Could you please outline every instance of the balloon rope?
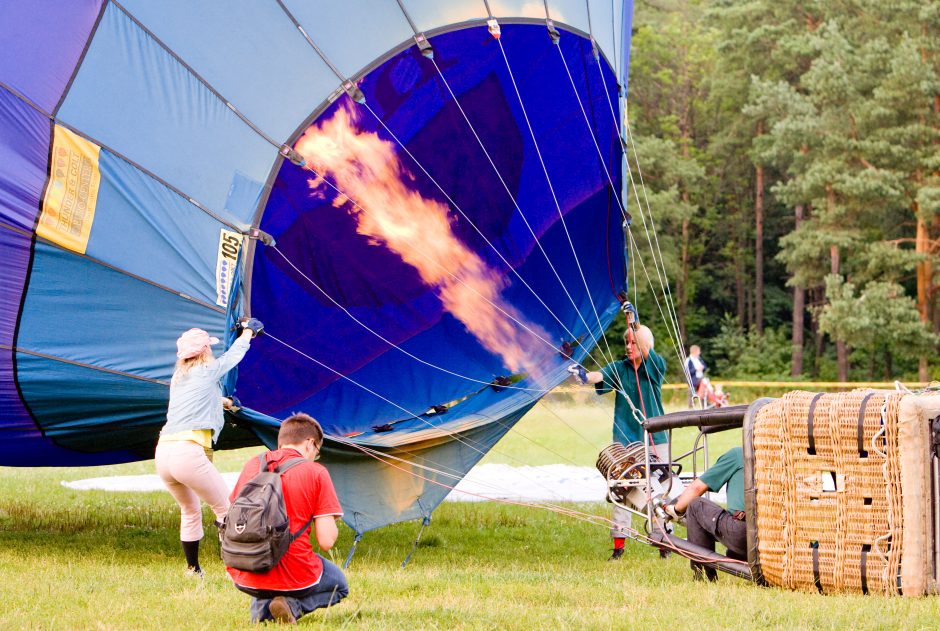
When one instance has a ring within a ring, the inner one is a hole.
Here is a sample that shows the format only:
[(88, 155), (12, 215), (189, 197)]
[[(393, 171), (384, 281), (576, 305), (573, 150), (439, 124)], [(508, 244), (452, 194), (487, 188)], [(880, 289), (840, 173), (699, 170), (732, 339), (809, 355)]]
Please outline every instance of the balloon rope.
[[(451, 473), (410, 460), (397, 457), (389, 453), (350, 441), (344, 437), (337, 437), (330, 435), (329, 438), (336, 441), (356, 448), (368, 453), (377, 455), (404, 463), (410, 466), (415, 467), (450, 478), (458, 482), (466, 476), (464, 472), (445, 466)], [(505, 493), (509, 489), (489, 482), (476, 481), (477, 484), (491, 488), (495, 492)], [(442, 466), (428, 459), (424, 455), (396, 448), (396, 450), (437, 465)], [(554, 493), (554, 489), (534, 480), (527, 478), (530, 482), (534, 482), (547, 491)], [(574, 466), (583, 466), (569, 460), (560, 454), (555, 454), (566, 460)], [(581, 482), (582, 488), (594, 491), (593, 487), (586, 486)], [(545, 448), (537, 442), (531, 441), (536, 445)]]
[(496, 39), (528, 130), (541, 166), (550, 193), (572, 254), (574, 262), (578, 272), (601, 333), (600, 337), (607, 349), (606, 357), (612, 361), (614, 357), (603, 331), (603, 326), (592, 295), (582, 268), (556, 193), (537, 139), (520, 92), (510, 63), (501, 39)]
[[(326, 292), (322, 287), (300, 269), (275, 245), (270, 248), (275, 252), (298, 274), (317, 290), (334, 305), (342, 311), (357, 324), (386, 344), (418, 362), (426, 366), (433, 368), (449, 375), (463, 379), (467, 381), (488, 386), (494, 385), (492, 380), (486, 381), (474, 378), (448, 369), (420, 358), (387, 338), (363, 322)], [(530, 391), (541, 394), (548, 393), (550, 389), (529, 388), (507, 385), (500, 388)]]
[[(586, 332), (591, 336), (594, 346), (600, 348), (600, 345), (590, 326), (581, 314), (580, 310), (564, 283), (548, 255), (504, 179), (490, 154), (452, 89), (437, 62), (432, 58), (431, 61), (437, 71), (443, 85), (454, 102), (457, 108), (480, 147), (498, 179), (509, 197), (523, 222), (533, 237), (535, 244), (542, 254), (585, 328)], [(611, 356), (607, 361), (613, 361)], [(603, 331), (600, 331), (599, 335), (603, 335)]]
[[(415, 420), (422, 422), (429, 427), (446, 435), (469, 448), (482, 456), (486, 455), (487, 451), (491, 451), (523, 465), (527, 464), (519, 459), (499, 451), (472, 439), (462, 436), (455, 431), (450, 431), (432, 423), (421, 415), (413, 412), (373, 390), (367, 386), (346, 375), (275, 336), (266, 330), (265, 333), (267, 337), (302, 356), (328, 371), (362, 389), (385, 402), (403, 411)], [(488, 422), (495, 422), (494, 418), (480, 414), (479, 417)], [(537, 481), (530, 480), (536, 484), (541, 484)], [(534, 396), (531, 401), (535, 401)]]
[[(660, 288), (669, 313), (669, 320), (664, 317), (664, 321), (669, 327), (670, 335), (674, 337), (674, 342), (681, 365), (683, 374), (690, 389), (692, 391), (691, 379), (687, 372), (687, 358), (682, 340), (675, 306), (668, 280), (668, 276), (658, 239), (645, 185), (640, 168), (638, 155), (636, 149), (636, 144), (631, 131), (625, 141), (620, 121), (614, 111), (613, 104), (608, 93), (604, 91), (610, 113), (615, 126), (620, 132), (619, 138), (625, 149), (626, 170), (633, 190), (641, 220), (643, 224), (660, 283)], [(628, 141), (632, 145), (640, 182), (646, 202), (646, 208), (644, 213), (644, 207), (640, 200), (629, 159), (629, 150)], [(652, 228), (655, 244), (655, 248), (650, 238), (650, 230), (647, 226), (646, 215), (649, 215), (649, 224)], [(598, 58), (596, 64), (600, 77), (603, 82), (603, 71)], [(625, 131), (629, 132), (629, 120), (625, 107)], [(650, 287), (655, 298), (656, 291), (650, 280)], [(638, 248), (635, 253), (639, 255)]]
[[(407, 474), (435, 485), (473, 497), (503, 504), (544, 510), (606, 528), (618, 525), (609, 518), (550, 503), (526, 502), (501, 498), (496, 498), (458, 488), (454, 485), (449, 485), (407, 469), (392, 462), (394, 460), (405, 463), (411, 468), (418, 467), (433, 472), (434, 470), (387, 454), (383, 454), (358, 444), (335, 437), (330, 438), (359, 450), (389, 467), (394, 468)], [(654, 541), (630, 526), (621, 527), (630, 538), (641, 543), (666, 548), (694, 561), (709, 562), (710, 559), (685, 551), (670, 543)], [(745, 565), (745, 561), (728, 559), (727, 562)]]
[(569, 339), (576, 341), (577, 337), (545, 302), (543, 298), (531, 286), (512, 265), (492, 242), (444, 189), (408, 148), (368, 104), (368, 103), (361, 104), (376, 120), (396, 143), (409, 157), (412, 161), (445, 197), (449, 203), (494, 252), (507, 268), (526, 288), (546, 310), (565, 332)]
[[(578, 337), (573, 333), (545, 302), (539, 294), (529, 284), (463, 210), (428, 171), (389, 127), (379, 115), (365, 101), (356, 101), (363, 106), (405, 152), (417, 167), (445, 197), (451, 206), (485, 242), (505, 265), (510, 272), (516, 277), (546, 310), (551, 317), (558, 323), (565, 332), (569, 339), (576, 341)], [(302, 27), (281, 0), (277, 0), (278, 5), (286, 15), (301, 33), (309, 45), (317, 55), (332, 71), (345, 87), (353, 84), (342, 74)], [(346, 195), (334, 186), (330, 184), (339, 193)], [(588, 326), (588, 333), (594, 338), (593, 334)], [(536, 237), (536, 244), (541, 247)], [(308, 169), (312, 171), (319, 176), (313, 169)], [(361, 206), (355, 205), (362, 210)], [(594, 339), (596, 345), (598, 340)], [(415, 248), (420, 252), (420, 248)]]
[[(597, 138), (592, 127), (579, 92), (563, 52), (559, 43), (556, 47), (561, 61), (567, 75), (574, 94), (577, 100), (585, 122), (591, 137), (598, 156), (600, 164), (612, 188), (615, 188), (611, 174), (606, 165), (603, 153), (600, 148)], [(675, 345), (681, 361), (682, 357), (682, 347), (681, 340), (678, 335), (678, 330), (675, 330), (676, 336)], [(627, 214), (621, 202), (618, 197), (618, 205), (620, 206), (621, 212), (625, 221), (627, 220)], [(662, 315), (667, 324), (671, 322), (660, 309)], [(615, 121), (615, 128), (619, 128)], [(665, 288), (663, 292), (665, 298)], [(641, 209), (641, 217), (642, 215), (642, 207)], [(605, 95), (607, 90), (604, 90)]]

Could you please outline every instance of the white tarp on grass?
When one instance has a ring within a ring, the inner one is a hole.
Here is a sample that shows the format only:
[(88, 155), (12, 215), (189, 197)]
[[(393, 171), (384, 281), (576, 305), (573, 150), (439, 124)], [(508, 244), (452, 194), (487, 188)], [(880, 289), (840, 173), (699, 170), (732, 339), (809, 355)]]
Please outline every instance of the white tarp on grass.
[[(502, 499), (532, 501), (602, 501), (605, 495), (605, 482), (595, 468), (559, 464), (553, 465), (516, 467), (500, 464), (486, 464), (474, 467), (446, 499), (453, 501), (481, 501), (487, 499)], [(78, 490), (99, 490), (127, 492), (165, 491), (164, 486), (157, 475), (144, 475), (91, 478), (62, 483), (65, 487)], [(237, 480), (238, 473), (224, 473), (223, 477), (231, 489)]]
[[(606, 493), (604, 480), (595, 468), (558, 464), (552, 465), (515, 467), (502, 464), (484, 464), (473, 468), (448, 496), (446, 501), (484, 501), (489, 499), (519, 501), (582, 502), (603, 501)], [(164, 486), (157, 475), (141, 475), (92, 478), (62, 483), (67, 488), (78, 490), (99, 490), (123, 492), (138, 492), (165, 491)], [(237, 482), (238, 473), (222, 473), (223, 477), (230, 488)], [(724, 490), (711, 494), (711, 500), (722, 503), (726, 501)]]

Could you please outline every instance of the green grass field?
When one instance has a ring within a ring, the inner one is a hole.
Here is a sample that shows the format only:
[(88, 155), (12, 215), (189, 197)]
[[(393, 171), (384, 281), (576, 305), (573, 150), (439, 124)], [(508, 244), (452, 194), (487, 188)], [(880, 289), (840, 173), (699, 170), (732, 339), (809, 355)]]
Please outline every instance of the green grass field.
[[(306, 616), (300, 624), (310, 628), (400, 629), (564, 629), (937, 628), (940, 624), (940, 599), (824, 596), (760, 588), (723, 575), (716, 585), (693, 583), (686, 563), (678, 557), (661, 560), (653, 549), (631, 543), (622, 563), (607, 563), (610, 542), (605, 528), (535, 509), (489, 503), (445, 503), (439, 508), (409, 566), (400, 568), (418, 529), (418, 523), (401, 524), (365, 534), (348, 573), (352, 593), (340, 606)], [(248, 627), (247, 597), (232, 588), (217, 557), (217, 543), (206, 544), (202, 556), (207, 575), (204, 581), (185, 578), (178, 540), (178, 509), (167, 493), (115, 493), (67, 490), (59, 482), (97, 476), (153, 473), (153, 461), (100, 468), (0, 469), (0, 628), (87, 629), (235, 629)], [(555, 397), (539, 406), (487, 456), (486, 462), (593, 465), (597, 451), (609, 442), (609, 405)], [(222, 471), (235, 471), (259, 448), (218, 454), (217, 463)], [(734, 431), (712, 437), (712, 459), (740, 440)], [(342, 563), (353, 535), (343, 526), (334, 559)], [(607, 515), (608, 504), (578, 504), (580, 510)], [(691, 442), (691, 434), (683, 434), (678, 441)]]

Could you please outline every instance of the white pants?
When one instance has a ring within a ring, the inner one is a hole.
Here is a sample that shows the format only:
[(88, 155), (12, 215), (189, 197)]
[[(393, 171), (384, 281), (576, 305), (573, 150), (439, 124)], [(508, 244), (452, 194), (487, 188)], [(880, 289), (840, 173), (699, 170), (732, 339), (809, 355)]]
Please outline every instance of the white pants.
[(207, 456), (204, 447), (189, 441), (170, 441), (157, 444), (156, 452), (156, 472), (181, 508), (180, 541), (197, 541), (203, 538), (203, 529), (200, 499), (206, 502), (214, 512), (218, 521), (223, 521), (229, 507), (229, 490), (222, 477)]
[(614, 505), (613, 510), (613, 520), (614, 524), (611, 528), (611, 538), (627, 538), (632, 528), (632, 513), (618, 505)]

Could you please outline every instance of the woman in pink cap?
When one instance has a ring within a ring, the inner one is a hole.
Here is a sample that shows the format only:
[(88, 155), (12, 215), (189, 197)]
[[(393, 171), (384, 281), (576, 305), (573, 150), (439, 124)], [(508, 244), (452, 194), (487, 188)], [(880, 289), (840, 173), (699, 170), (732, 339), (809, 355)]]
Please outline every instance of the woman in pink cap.
[(219, 523), (223, 520), (229, 507), (227, 486), (212, 462), (212, 446), (217, 440), (224, 423), (221, 378), (241, 361), (248, 349), (250, 339), (263, 331), (263, 325), (257, 319), (249, 319), (240, 324), (242, 332), (226, 353), (215, 359), (210, 347), (220, 341), (201, 329), (193, 328), (182, 334), (177, 341), (178, 358), (171, 382), (167, 422), (162, 429), (156, 449), (156, 465), (158, 474), (181, 508), (180, 538), (187, 565), (187, 573), (198, 576), (203, 574), (198, 557), (199, 543), (204, 535), (200, 499), (211, 507)]

